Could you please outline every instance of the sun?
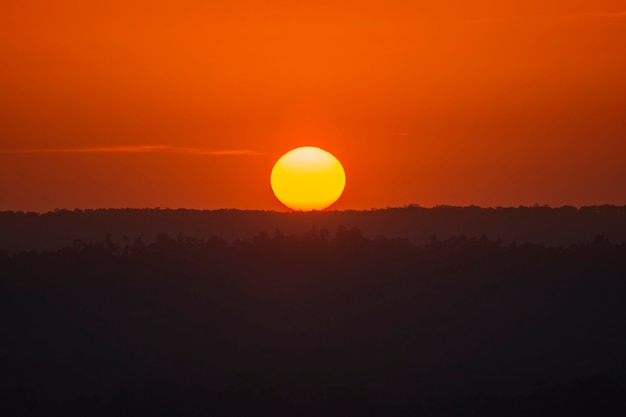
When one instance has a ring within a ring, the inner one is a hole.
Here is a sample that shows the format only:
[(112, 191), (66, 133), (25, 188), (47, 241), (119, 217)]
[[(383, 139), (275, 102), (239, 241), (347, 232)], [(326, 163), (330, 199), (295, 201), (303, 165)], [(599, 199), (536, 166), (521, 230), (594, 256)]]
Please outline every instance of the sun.
[(272, 170), (270, 181), (273, 192), (279, 201), (292, 210), (301, 211), (322, 210), (327, 208), (337, 201), (344, 191), (346, 180), (345, 172), (339, 160), (329, 152), (316, 147), (306, 146), (291, 150), (278, 159)]

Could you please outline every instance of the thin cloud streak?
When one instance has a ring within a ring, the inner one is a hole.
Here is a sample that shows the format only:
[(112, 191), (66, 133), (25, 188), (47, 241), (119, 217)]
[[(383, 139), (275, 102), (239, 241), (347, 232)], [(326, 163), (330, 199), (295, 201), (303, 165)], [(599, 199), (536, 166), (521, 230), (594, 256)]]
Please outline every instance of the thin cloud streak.
[(162, 145), (135, 145), (131, 146), (94, 147), (74, 148), (48, 148), (32, 149), (2, 150), (0, 153), (5, 154), (30, 154), (39, 153), (37, 154), (48, 153), (53, 154), (68, 153), (163, 153), (178, 154), (201, 155), (223, 156), (226, 155), (260, 155), (261, 153), (256, 151), (245, 149), (212, 149), (185, 147)]

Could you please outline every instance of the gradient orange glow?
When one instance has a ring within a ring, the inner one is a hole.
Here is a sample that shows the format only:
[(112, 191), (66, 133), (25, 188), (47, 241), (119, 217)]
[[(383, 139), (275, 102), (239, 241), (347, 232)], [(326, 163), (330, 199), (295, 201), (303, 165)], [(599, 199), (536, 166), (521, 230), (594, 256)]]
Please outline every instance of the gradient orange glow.
[(46, 211), (54, 208), (133, 207), (283, 209), (267, 184), (267, 174), (283, 152), (309, 142), (332, 151), (350, 173), (350, 186), (333, 209), (358, 209), (415, 204), (427, 206), (439, 204), (496, 206), (544, 204), (626, 204), (626, 76), (626, 6), (622, 0), (501, 2), (494, 0), (437, 2), (381, 1), (199, 1), (25, 1), (0, 3), (0, 165), (0, 209)]
[(299, 211), (324, 210), (336, 202), (344, 191), (346, 180), (345, 172), (340, 162), (331, 153), (316, 147), (305, 146), (297, 148), (288, 152), (277, 161), (272, 170), (270, 178), (272, 190), (279, 201), (289, 208)]

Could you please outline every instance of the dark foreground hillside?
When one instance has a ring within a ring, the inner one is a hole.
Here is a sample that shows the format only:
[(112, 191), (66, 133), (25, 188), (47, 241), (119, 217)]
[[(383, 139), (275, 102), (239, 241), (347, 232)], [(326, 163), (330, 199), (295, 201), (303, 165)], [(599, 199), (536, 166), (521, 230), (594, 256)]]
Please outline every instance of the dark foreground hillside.
[(587, 243), (560, 249), (528, 244), (505, 245), (482, 238), (456, 237), (416, 246), (404, 239), (365, 239), (358, 229), (341, 228), (329, 235), (324, 229), (314, 229), (302, 235), (264, 234), (230, 244), (217, 238), (199, 239), (159, 235), (154, 243), (108, 241), (90, 245), (80, 242), (56, 252), (0, 254), (0, 414), (4, 416), (590, 416), (623, 416), (626, 411), (626, 244), (613, 244), (601, 236)]
[(219, 236), (229, 241), (252, 237), (263, 231), (273, 232), (277, 228), (288, 234), (301, 234), (315, 227), (334, 230), (341, 225), (359, 227), (365, 236), (372, 238), (379, 236), (407, 238), (416, 244), (426, 244), (435, 233), (441, 240), (460, 235), (479, 237), (485, 235), (492, 239), (505, 242), (532, 243), (554, 246), (568, 245), (589, 241), (599, 234), (605, 236), (614, 242), (626, 242), (626, 206), (603, 205), (576, 208), (569, 206), (553, 208), (547, 206), (494, 208), (440, 206), (432, 208), (413, 206), (364, 211), (337, 211), (296, 213), (244, 210), (201, 210), (137, 209), (60, 210), (46, 213), (0, 212), (0, 247), (13, 252), (29, 250), (56, 250), (79, 238), (88, 243), (100, 240), (107, 232), (119, 237), (126, 235), (132, 238), (142, 235), (147, 243), (153, 241), (156, 233), (163, 232), (175, 236), (180, 233), (201, 238)]

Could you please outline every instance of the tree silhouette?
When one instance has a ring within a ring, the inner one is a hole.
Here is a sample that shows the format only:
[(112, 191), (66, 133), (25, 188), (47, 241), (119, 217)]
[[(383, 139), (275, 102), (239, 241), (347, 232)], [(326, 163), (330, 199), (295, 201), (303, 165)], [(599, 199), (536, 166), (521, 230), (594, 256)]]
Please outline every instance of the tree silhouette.
[[(3, 415), (238, 415), (330, 415), (603, 415), (623, 415), (626, 373), (623, 357), (625, 346), (626, 245), (600, 235), (578, 244), (557, 246), (520, 242), (515, 244), (481, 235), (462, 234), (416, 243), (404, 238), (366, 235), (360, 227), (339, 225), (335, 228), (309, 227), (299, 234), (278, 229), (231, 241), (216, 237), (154, 231), (152, 236), (103, 233), (100, 241), (76, 239), (73, 244), (57, 251), (0, 252), (0, 326), (4, 331), (0, 357), (0, 410)], [(471, 208), (472, 216), (483, 209)]]

